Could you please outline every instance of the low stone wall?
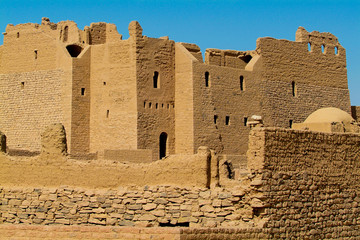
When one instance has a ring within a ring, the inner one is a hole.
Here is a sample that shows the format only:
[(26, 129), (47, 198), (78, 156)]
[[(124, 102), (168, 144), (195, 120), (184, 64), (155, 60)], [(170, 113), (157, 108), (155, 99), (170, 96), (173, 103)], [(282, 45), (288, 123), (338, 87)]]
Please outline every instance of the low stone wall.
[(233, 240), (268, 239), (268, 235), (261, 229), (248, 229), (226, 228), (213, 229), (209, 228), (161, 228), (157, 227), (153, 228), (123, 227), (95, 226), (64, 226), (58, 225), (54, 226), (34, 225), (14, 225), (4, 224), (0, 226), (0, 234), (1, 238), (14, 240), (27, 238), (36, 239), (52, 239), (50, 240), (59, 239), (116, 239), (129, 240), (140, 239), (145, 240), (149, 239), (164, 240), (189, 240), (222, 239)]
[(167, 186), (146, 186), (141, 188), (110, 190), (90, 190), (66, 187), (56, 188), (32, 188), (26, 189), (13, 187), (9, 188), (0, 187), (0, 223), (31, 224), (45, 224), (86, 225), (90, 224), (103, 225), (153, 227), (159, 226), (210, 227), (224, 227), (253, 228), (262, 224), (259, 218), (253, 215), (253, 210), (249, 204), (250, 200), (242, 190), (230, 191), (219, 188), (211, 190), (204, 188), (182, 188)]
[(248, 155), (249, 167), (253, 175), (260, 179), (258, 187), (263, 194), (262, 198), (264, 207), (257, 210), (263, 218), (268, 218), (265, 228), (269, 230), (271, 237), (275, 239), (348, 239), (360, 238), (360, 134), (344, 134), (325, 133), (275, 128), (265, 128), (251, 130)]

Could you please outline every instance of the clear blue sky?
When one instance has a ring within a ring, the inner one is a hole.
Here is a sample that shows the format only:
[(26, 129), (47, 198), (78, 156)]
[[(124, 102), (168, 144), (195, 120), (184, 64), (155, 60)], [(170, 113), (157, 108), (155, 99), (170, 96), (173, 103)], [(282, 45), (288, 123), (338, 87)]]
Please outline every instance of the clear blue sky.
[[(352, 105), (360, 105), (360, 0), (274, 0), (241, 0), (195, 1), (185, 0), (181, 1), (175, 0), (140, 1), (80, 0), (64, 0), (60, 1), (52, 0), (0, 0), (0, 27), (4, 33), (7, 23), (17, 24), (30, 22), (41, 23), (41, 17), (49, 17), (52, 22), (56, 22), (64, 20), (74, 20), (82, 30), (84, 26), (89, 26), (91, 22), (106, 22), (115, 23), (119, 32), (127, 39), (128, 33), (127, 27), (130, 21), (135, 20), (139, 21), (144, 30), (142, 34), (152, 37), (168, 36), (178, 42), (187, 42), (199, 44), (203, 52), (206, 48), (213, 48), (243, 50), (255, 50), (256, 38), (268, 36), (283, 39), (294, 40), (296, 30), (300, 25), (311, 31), (330, 32), (337, 36), (342, 46), (346, 48), (347, 54), (348, 79)], [(1, 34), (0, 45), (4, 41)]]

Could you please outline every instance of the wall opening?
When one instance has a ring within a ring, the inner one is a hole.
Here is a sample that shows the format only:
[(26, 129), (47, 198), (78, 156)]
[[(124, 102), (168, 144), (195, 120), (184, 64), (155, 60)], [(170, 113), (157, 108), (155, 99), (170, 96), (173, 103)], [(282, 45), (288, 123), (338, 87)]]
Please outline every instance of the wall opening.
[(205, 86), (208, 87), (209, 87), (210, 84), (209, 79), (209, 72), (205, 72)]
[(308, 51), (311, 52), (312, 51), (312, 47), (310, 41), (308, 44)]
[(248, 118), (246, 117), (244, 117), (244, 122), (243, 120), (244, 126), (248, 126), (247, 125)]
[(214, 115), (214, 124), (217, 124), (218, 115)]
[(37, 59), (38, 57), (38, 50), (34, 50), (34, 58)]
[(296, 97), (297, 95), (297, 87), (295, 82), (293, 80), (292, 85), (292, 96)]
[(161, 107), (164, 108), (164, 104), (162, 102)]
[(149, 108), (152, 108), (152, 104), (153, 103), (149, 102)]
[(68, 39), (68, 26), (65, 26), (63, 34), (63, 42), (66, 42)]
[(159, 74), (156, 70), (153, 75), (153, 88), (159, 88)]
[(289, 127), (292, 128), (293, 122), (293, 120), (289, 120)]
[(321, 45), (322, 53), (325, 54), (325, 45), (323, 44)]
[(83, 50), (82, 47), (81, 47), (77, 45), (73, 44), (74, 45), (70, 45), (66, 46), (67, 51), (68, 51), (72, 58), (73, 57), (77, 57), (81, 52)]
[(144, 108), (146, 108), (146, 102), (144, 100)]
[(106, 113), (106, 118), (109, 118), (109, 110), (107, 110)]
[(336, 45), (335, 50), (335, 55), (338, 55), (339, 53), (338, 47)]
[(243, 91), (244, 91), (244, 77), (242, 76), (240, 76), (240, 90)]
[(85, 88), (81, 88), (81, 95), (84, 96), (85, 94)]
[(230, 125), (230, 116), (226, 116), (225, 119), (225, 123), (226, 125)]
[(103, 84), (105, 87), (107, 83), (105, 82), (103, 82)]
[(25, 82), (21, 82), (21, 86), (20, 84), (21, 89), (24, 89)]
[(21, 33), (17, 32), (17, 38), (19, 38), (20, 34)]
[(161, 159), (165, 157), (167, 153), (167, 140), (168, 136), (167, 133), (163, 132), (160, 134), (159, 141), (159, 159)]
[(158, 109), (158, 103), (155, 104), (156, 109)]
[(177, 223), (173, 224), (169, 222), (165, 223), (159, 223), (159, 226), (162, 227), (188, 227), (190, 226), (189, 222), (185, 222)]

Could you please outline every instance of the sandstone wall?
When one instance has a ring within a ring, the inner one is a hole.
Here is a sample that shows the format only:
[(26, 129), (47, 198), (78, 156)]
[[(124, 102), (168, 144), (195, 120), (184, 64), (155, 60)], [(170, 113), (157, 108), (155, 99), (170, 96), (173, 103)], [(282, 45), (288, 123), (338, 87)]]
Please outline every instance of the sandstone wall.
[(105, 44), (95, 45), (91, 45), (91, 55), (90, 90), (91, 94), (90, 123), (90, 151), (102, 154), (105, 149), (113, 150), (120, 149), (137, 149), (137, 112), (136, 81), (136, 73), (135, 50), (134, 42), (130, 40), (123, 40), (119, 39)]
[(50, 25), (28, 24), (21, 24), (16, 26), (8, 25), (4, 37), (4, 45), (1, 47), (2, 51), (0, 62), (0, 91), (7, 94), (0, 94), (0, 111), (7, 117), (0, 117), (1, 130), (8, 136), (8, 142), (9, 152), (26, 153), (40, 151), (40, 135), (44, 128), (50, 124), (62, 122), (70, 134), (70, 104), (71, 92), (70, 87), (71, 79), (70, 75), (71, 69), (71, 61), (64, 46), (58, 43), (59, 32)]
[[(137, 95), (137, 102), (138, 120), (137, 124), (138, 144), (138, 149), (152, 149), (152, 156), (154, 160), (159, 159), (159, 148), (160, 134), (167, 133), (166, 153), (167, 155), (175, 153), (175, 106), (174, 102), (175, 98), (175, 45), (174, 41), (144, 37), (136, 39), (136, 44), (137, 54), (136, 61), (137, 81), (136, 79)], [(154, 77), (156, 82), (154, 86)]]
[(334, 134), (270, 128), (266, 129), (254, 129), (250, 134), (250, 139), (248, 157), (248, 166), (253, 174), (257, 174), (262, 180), (262, 187), (258, 187), (263, 193), (264, 204), (265, 208), (258, 209), (262, 216), (269, 219), (265, 226), (271, 233), (272, 238), (279, 239), (299, 238), (324, 239), (348, 239), (360, 236), (359, 179), (359, 150), (360, 136), (353, 134)]

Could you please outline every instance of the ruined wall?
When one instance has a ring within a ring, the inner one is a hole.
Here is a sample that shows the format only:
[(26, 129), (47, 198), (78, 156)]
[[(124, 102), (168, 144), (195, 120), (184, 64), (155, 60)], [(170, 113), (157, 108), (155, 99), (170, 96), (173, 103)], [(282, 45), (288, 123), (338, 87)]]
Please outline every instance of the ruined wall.
[(65, 47), (58, 44), (57, 40), (59, 33), (53, 26), (44, 24), (40, 25), (36, 24), (21, 24), (16, 26), (8, 25), (4, 38), (4, 45), (0, 48), (2, 49), (0, 73), (0, 87), (2, 92), (7, 93), (1, 95), (0, 110), (7, 116), (0, 118), (0, 123), (2, 130), (8, 137), (8, 145), (10, 153), (16, 151), (17, 153), (36, 152), (40, 151), (40, 134), (47, 125), (62, 122), (68, 131), (70, 128), (70, 116), (71, 92), (69, 88), (71, 85), (71, 62)]
[(159, 39), (143, 37), (144, 38), (137, 38), (136, 43), (137, 55), (136, 59), (137, 85), (137, 99), (138, 121), (137, 129), (138, 133), (138, 149), (152, 149), (152, 155), (154, 160), (159, 159), (160, 134), (167, 133), (167, 142), (163, 144), (166, 145), (166, 155), (175, 153), (175, 106), (174, 102), (175, 98), (175, 43), (166, 39)]
[(360, 236), (359, 179), (359, 150), (360, 136), (356, 134), (335, 134), (281, 129), (277, 128), (268, 128), (266, 129), (254, 129), (250, 134), (248, 158), (248, 166), (252, 173), (261, 177), (262, 184), (259, 188), (263, 195), (265, 209), (261, 208), (262, 216), (270, 219), (264, 227), (270, 229), (271, 236), (276, 239), (303, 238), (326, 239), (343, 239)]
[(261, 73), (263, 95), (262, 104), (264, 124), (270, 126), (289, 127), (289, 121), (298, 122), (304, 121), (308, 115), (319, 108), (328, 107), (336, 107), (350, 113), (350, 99), (347, 82), (346, 55), (345, 49), (342, 47), (335, 36), (329, 33), (321, 33), (315, 32), (309, 33), (304, 29), (300, 27), (296, 34), (296, 42), (285, 40), (279, 40), (271, 38), (261, 38), (257, 40), (257, 51), (261, 57), (259, 61), (259, 70)]

